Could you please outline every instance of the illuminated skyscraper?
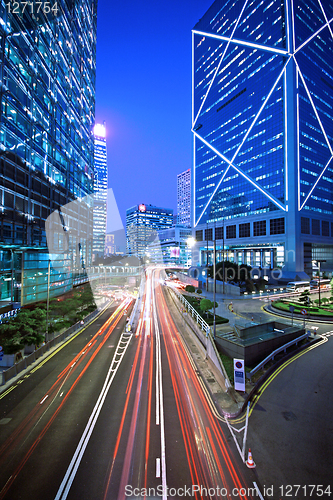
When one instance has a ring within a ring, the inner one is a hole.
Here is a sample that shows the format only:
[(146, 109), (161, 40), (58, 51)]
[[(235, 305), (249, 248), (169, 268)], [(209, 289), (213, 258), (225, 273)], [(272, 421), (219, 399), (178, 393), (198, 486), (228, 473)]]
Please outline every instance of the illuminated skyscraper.
[(141, 204), (126, 210), (126, 230), (127, 252), (140, 258), (149, 257), (147, 253), (147, 248), (157, 237), (157, 232), (164, 229), (171, 228), (173, 224), (173, 210), (171, 209), (162, 208), (151, 205)]
[[(1, 212), (0, 231), (0, 270), (1, 300), (19, 301), (23, 304), (46, 298), (49, 253), (46, 244), (45, 221), (50, 214), (75, 199), (80, 199), (93, 192), (94, 144), (92, 132), (95, 110), (96, 34), (97, 0), (57, 0), (57, 9), (44, 14), (42, 4), (37, 17), (31, 8), (26, 8), (24, 13), (13, 13), (16, 4), (15, 10), (23, 8), (23, 3), (14, 4), (0, 0), (0, 7), (0, 174), (0, 208)], [(64, 262), (63, 272), (59, 275), (51, 270), (51, 296), (72, 288), (74, 278), (69, 271), (70, 267)], [(53, 242), (55, 251), (62, 251), (72, 236), (64, 233), (63, 238)], [(81, 243), (77, 241), (73, 246), (79, 251), (84, 249)], [(88, 259), (92, 249), (85, 247), (85, 255)]]
[[(216, 0), (193, 29), (193, 104), (192, 129), (194, 136), (194, 223), (197, 241), (217, 239), (219, 254), (224, 243), (227, 259), (260, 267), (282, 268), (284, 279), (307, 277), (304, 271), (311, 276), (313, 260), (327, 260), (321, 267), (333, 271), (333, 188), (333, 3), (329, 0), (248, 0), (226, 1)], [(206, 243), (197, 243), (198, 263), (206, 263)]]
[(191, 171), (192, 170), (188, 169), (177, 176), (177, 223), (183, 225), (187, 227), (191, 227)]
[(93, 231), (94, 235), (93, 252), (95, 257), (99, 256), (100, 257), (104, 256), (105, 250), (106, 219), (107, 217), (107, 186), (108, 182), (107, 161), (106, 132), (105, 125), (96, 124), (94, 128), (95, 145), (94, 154), (95, 161), (94, 178), (94, 222)]

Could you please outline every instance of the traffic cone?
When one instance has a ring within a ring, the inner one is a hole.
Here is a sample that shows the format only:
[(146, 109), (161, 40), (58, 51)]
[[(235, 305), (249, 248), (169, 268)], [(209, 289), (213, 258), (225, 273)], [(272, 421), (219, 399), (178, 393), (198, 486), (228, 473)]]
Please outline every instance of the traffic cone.
[(246, 464), (248, 468), (255, 468), (256, 466), (253, 460), (252, 456), (251, 449), (250, 450), (249, 448), (248, 457)]

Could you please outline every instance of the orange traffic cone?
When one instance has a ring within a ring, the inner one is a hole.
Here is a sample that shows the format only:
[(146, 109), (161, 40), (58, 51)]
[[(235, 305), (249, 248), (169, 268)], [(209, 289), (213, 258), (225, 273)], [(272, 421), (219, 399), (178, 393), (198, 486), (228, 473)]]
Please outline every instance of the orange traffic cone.
[(249, 448), (248, 457), (246, 464), (248, 468), (255, 468), (256, 466), (253, 460), (252, 456), (251, 449), (250, 450)]

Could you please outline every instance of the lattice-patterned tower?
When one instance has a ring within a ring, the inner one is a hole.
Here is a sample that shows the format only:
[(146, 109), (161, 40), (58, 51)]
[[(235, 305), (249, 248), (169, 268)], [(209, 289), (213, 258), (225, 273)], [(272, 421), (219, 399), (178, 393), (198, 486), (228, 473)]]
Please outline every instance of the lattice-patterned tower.
[[(217, 0), (193, 29), (193, 105), (192, 128), (194, 136), (193, 203), (193, 218), (197, 239), (205, 240), (205, 233), (215, 226), (217, 240), (224, 238), (228, 258), (258, 266), (282, 267), (285, 279), (307, 276), (303, 272), (312, 273), (312, 260), (324, 259), (327, 271), (333, 271), (333, 251), (332, 246), (333, 224), (333, 4), (328, 0), (251, 0), (225, 1)], [(203, 262), (205, 243), (197, 244)]]

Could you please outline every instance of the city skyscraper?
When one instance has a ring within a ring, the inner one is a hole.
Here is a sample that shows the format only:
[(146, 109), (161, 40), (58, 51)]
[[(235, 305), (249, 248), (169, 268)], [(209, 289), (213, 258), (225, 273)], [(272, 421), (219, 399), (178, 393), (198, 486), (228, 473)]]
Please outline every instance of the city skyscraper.
[(153, 242), (157, 237), (157, 231), (169, 228), (173, 226), (173, 210), (154, 206), (152, 205), (139, 204), (130, 208), (126, 212), (126, 230), (127, 252), (141, 258), (145, 257), (149, 258), (147, 251), (149, 244)]
[[(57, 0), (57, 10), (40, 7), (38, 17), (31, 8), (17, 14), (11, 2), (0, 1), (0, 167), (1, 171), (0, 190), (0, 267), (1, 300), (15, 301), (24, 304), (46, 298), (49, 276), (51, 296), (70, 289), (74, 279), (70, 270), (70, 255), (65, 258), (62, 272), (48, 271), (49, 252), (46, 243), (45, 221), (50, 214), (75, 199), (80, 199), (93, 192), (94, 144), (92, 132), (95, 110), (96, 36), (97, 0), (81, 0), (75, 1)], [(65, 233), (53, 242), (53, 252), (62, 251), (72, 237), (63, 221)], [(72, 246), (89, 260), (92, 249), (78, 241)]]
[(194, 199), (193, 213), (196, 239), (197, 263), (204, 264), (206, 260), (205, 240), (217, 239), (219, 249), (224, 245), (226, 258), (259, 267), (281, 268), (285, 279), (306, 277), (312, 273), (312, 260), (325, 260), (321, 267), (333, 271), (333, 250), (332, 246), (333, 226), (333, 68), (333, 4), (328, 0), (276, 0), (224, 2), (216, 0), (193, 29), (193, 105), (192, 128), (194, 136), (194, 169), (193, 173)]
[(189, 169), (177, 175), (177, 223), (183, 225), (187, 227), (191, 227), (191, 170)]
[(108, 183), (107, 160), (106, 131), (105, 124), (96, 124), (94, 128), (94, 208), (93, 217), (94, 221), (93, 230), (94, 237), (93, 248), (94, 258), (104, 256), (105, 250), (106, 221), (107, 217), (107, 187)]

